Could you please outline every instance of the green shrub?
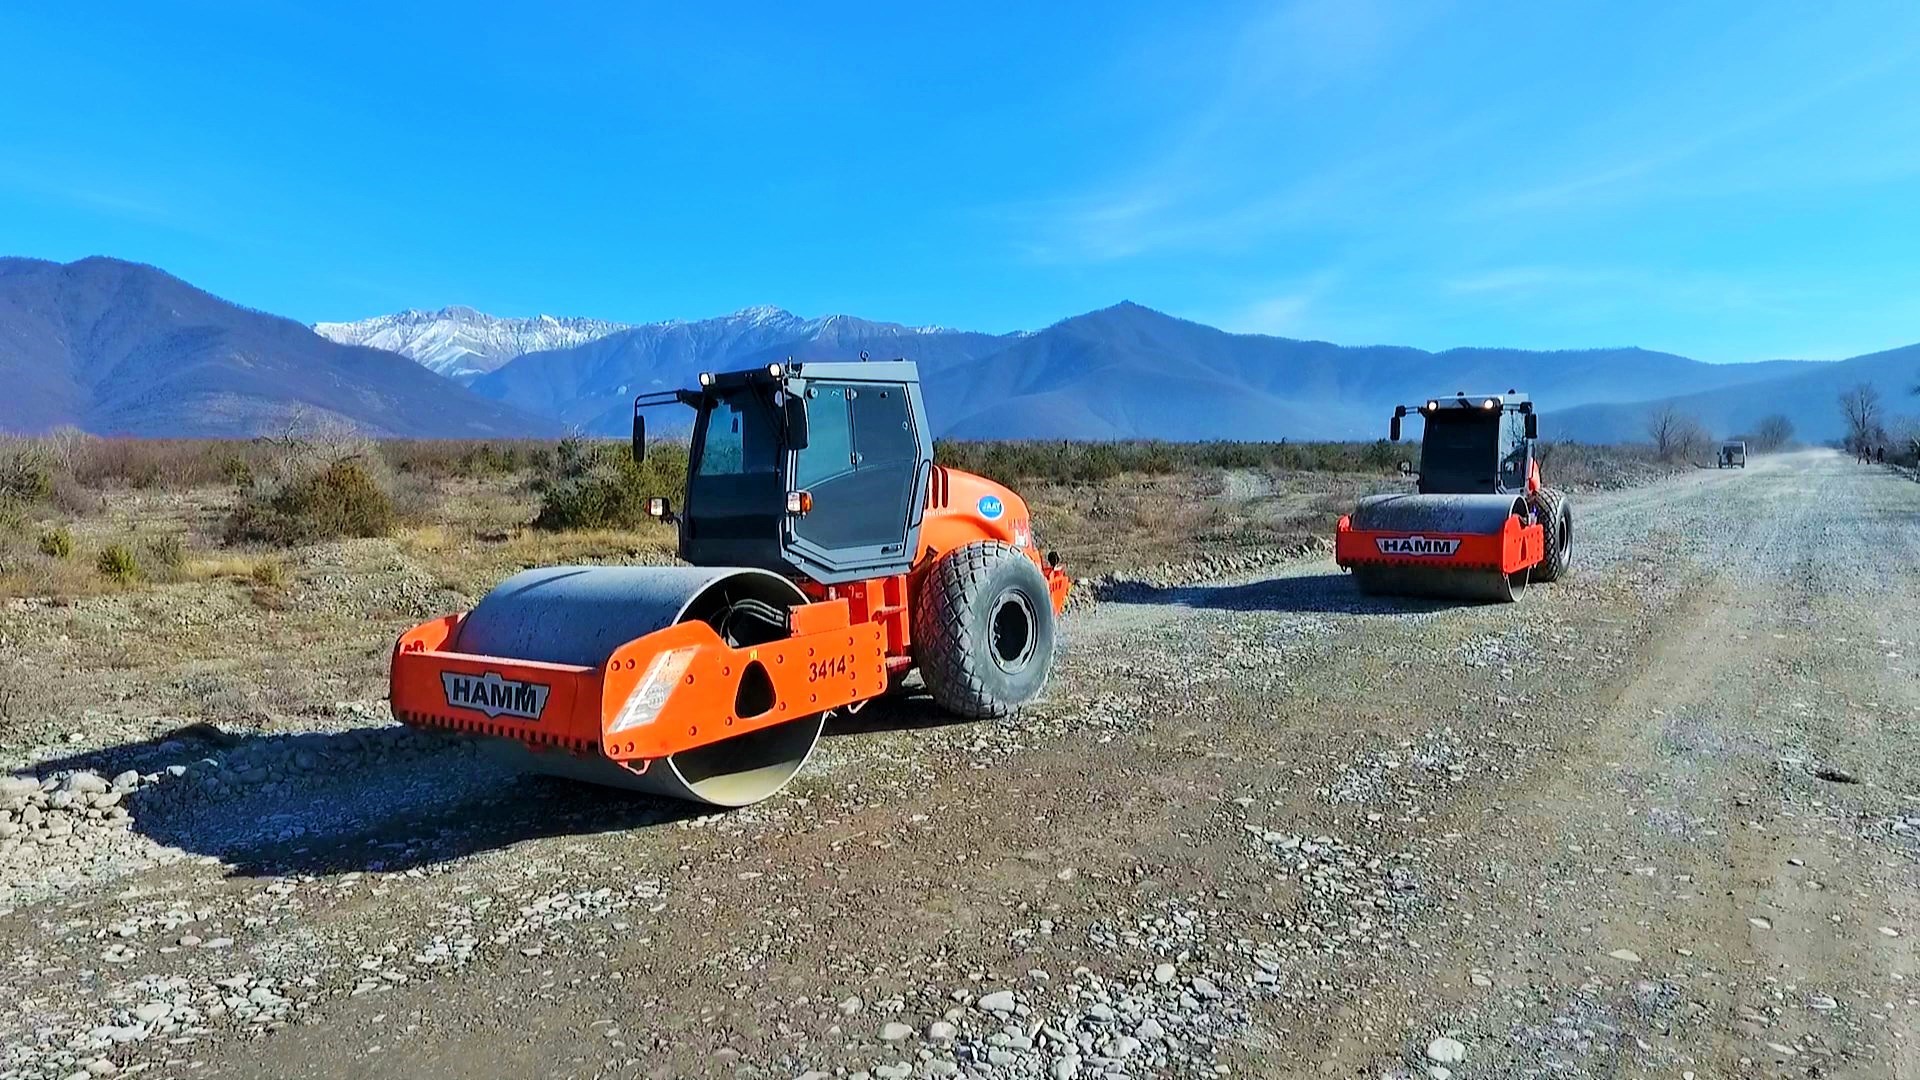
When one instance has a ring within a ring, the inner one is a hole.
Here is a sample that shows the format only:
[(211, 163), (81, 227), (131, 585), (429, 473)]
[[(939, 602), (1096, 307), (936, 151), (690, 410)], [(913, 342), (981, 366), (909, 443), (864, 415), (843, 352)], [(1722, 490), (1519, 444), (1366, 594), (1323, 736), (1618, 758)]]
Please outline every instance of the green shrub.
[(254, 479), (254, 470), (251, 462), (236, 454), (230, 454), (223, 459), (220, 466), (220, 474), (223, 481), (238, 488), (252, 487)]
[(73, 549), (73, 539), (70, 531), (63, 527), (55, 527), (44, 532), (39, 539), (38, 546), (41, 553), (54, 559), (65, 559), (71, 556)]
[(286, 585), (287, 577), (283, 564), (274, 559), (264, 559), (254, 565), (249, 577), (255, 585), (267, 589), (277, 589)]
[(492, 440), (415, 439), (411, 440), (387, 440), (380, 443), (379, 450), (386, 463), (401, 475), (416, 474), (439, 478), (483, 478), (522, 471), (536, 466), (536, 458), (550, 454), (551, 444), (534, 440)]
[(180, 537), (175, 535), (165, 535), (151, 540), (145, 545), (147, 557), (151, 565), (171, 573), (178, 572), (186, 566), (186, 548)]
[(396, 518), (393, 499), (366, 464), (354, 458), (343, 458), (294, 476), (275, 489), (250, 494), (239, 501), (225, 523), (228, 542), (254, 542), (285, 546), (342, 538), (384, 536), (392, 532)]
[(96, 562), (97, 568), (101, 574), (119, 583), (130, 583), (139, 579), (140, 573), (138, 562), (133, 550), (124, 544), (111, 544), (101, 551)]
[(634, 464), (626, 443), (594, 442), (571, 437), (558, 444), (551, 463), (534, 478), (533, 487), (540, 498), (540, 510), (533, 523), (536, 528), (555, 530), (637, 527), (651, 520), (646, 513), (646, 501), (652, 497), (664, 496), (679, 504), (683, 499), (687, 458), (685, 448), (665, 443), (650, 447), (645, 463)]
[(52, 498), (55, 481), (53, 463), (48, 456), (29, 446), (14, 449), (0, 457), (0, 499), (21, 505), (31, 505), (48, 501)]

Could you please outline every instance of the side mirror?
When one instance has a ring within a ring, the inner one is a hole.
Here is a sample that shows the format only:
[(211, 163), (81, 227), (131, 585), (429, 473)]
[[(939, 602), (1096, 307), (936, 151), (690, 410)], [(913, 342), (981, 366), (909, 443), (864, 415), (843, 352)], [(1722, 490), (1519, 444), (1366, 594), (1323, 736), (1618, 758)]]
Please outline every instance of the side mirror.
[(1397, 442), (1401, 440), (1402, 434), (1402, 417), (1397, 414), (1391, 418), (1390, 425), (1390, 441)]
[(807, 448), (809, 440), (809, 421), (806, 400), (801, 394), (789, 392), (785, 395), (782, 408), (788, 446), (792, 450), (803, 450)]
[(1401, 460), (1397, 465), (1398, 472), (1404, 475), (1411, 475), (1413, 471), (1411, 461)]
[(1525, 429), (1525, 437), (1531, 440), (1539, 438), (1538, 415), (1530, 412), (1526, 414), (1524, 423)]
[(631, 439), (631, 456), (634, 463), (639, 464), (644, 463), (645, 455), (646, 433), (644, 416), (636, 411), (633, 420)]
[(652, 497), (647, 500), (645, 506), (647, 515), (671, 524), (675, 521), (670, 499), (663, 497)]

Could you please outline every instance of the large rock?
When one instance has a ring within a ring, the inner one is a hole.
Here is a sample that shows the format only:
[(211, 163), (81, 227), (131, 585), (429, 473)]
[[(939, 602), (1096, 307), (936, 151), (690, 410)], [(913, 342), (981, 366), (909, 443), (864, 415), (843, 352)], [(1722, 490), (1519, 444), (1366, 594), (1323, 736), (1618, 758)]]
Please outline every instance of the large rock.
[(1010, 1013), (1014, 1011), (1016, 1006), (1016, 998), (1011, 990), (1001, 990), (984, 995), (977, 1000), (978, 1007), (986, 1011), (998, 1013)]
[(85, 770), (72, 773), (65, 779), (64, 790), (78, 794), (93, 794), (107, 792), (111, 786), (108, 781), (94, 773)]
[(30, 777), (6, 776), (0, 778), (0, 804), (12, 802), (23, 802), (40, 790), (40, 782)]

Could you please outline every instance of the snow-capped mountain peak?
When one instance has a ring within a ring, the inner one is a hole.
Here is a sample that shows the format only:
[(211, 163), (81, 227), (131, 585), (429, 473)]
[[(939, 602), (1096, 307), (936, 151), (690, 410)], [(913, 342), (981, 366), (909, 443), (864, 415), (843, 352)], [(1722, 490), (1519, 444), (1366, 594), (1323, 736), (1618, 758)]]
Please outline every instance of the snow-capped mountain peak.
[(363, 345), (399, 353), (444, 376), (465, 382), (496, 369), (522, 354), (579, 345), (628, 328), (626, 324), (588, 318), (559, 318), (544, 314), (526, 318), (499, 318), (459, 304), (433, 311), (410, 310), (353, 322), (324, 322), (313, 325), (318, 334), (341, 343)]
[(651, 333), (669, 331), (725, 339), (744, 332), (772, 340), (836, 342), (944, 333), (938, 326), (909, 327), (840, 314), (807, 319), (775, 305), (755, 305), (712, 319), (633, 324), (541, 314), (524, 318), (500, 318), (463, 305), (451, 305), (435, 311), (413, 310), (352, 322), (324, 322), (313, 325), (316, 332), (337, 342), (380, 348), (406, 356), (442, 375), (467, 384), (525, 354), (572, 348), (624, 331)]
[(807, 321), (780, 307), (769, 305), (756, 305), (741, 309), (732, 315), (731, 319), (758, 325), (800, 324)]

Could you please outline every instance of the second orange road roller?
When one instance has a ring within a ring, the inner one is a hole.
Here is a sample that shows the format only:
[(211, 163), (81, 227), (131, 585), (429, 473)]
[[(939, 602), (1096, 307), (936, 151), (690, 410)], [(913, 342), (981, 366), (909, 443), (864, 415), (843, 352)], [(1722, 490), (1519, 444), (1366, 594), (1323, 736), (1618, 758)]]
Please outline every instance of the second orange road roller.
[(1537, 455), (1538, 417), (1528, 396), (1509, 390), (1505, 395), (1460, 394), (1396, 408), (1390, 422), (1390, 438), (1399, 442), (1404, 418), (1415, 413), (1424, 420), (1416, 492), (1365, 497), (1336, 526), (1335, 557), (1363, 593), (1511, 602), (1524, 584), (1558, 580), (1570, 567), (1574, 537), (1571, 505), (1565, 494), (1543, 484)]
[(1029, 509), (1017, 494), (982, 477), (935, 465), (916, 364), (906, 361), (774, 364), (747, 371), (699, 376), (699, 386), (636, 398), (631, 453), (645, 456), (647, 410), (678, 404), (695, 412), (683, 508), (652, 498), (647, 512), (677, 526), (681, 567), (562, 566), (527, 570), (497, 585), (473, 610), (423, 623), (399, 637), (390, 663), (394, 716), (407, 724), (472, 733), (535, 769), (720, 806), (748, 805), (774, 794), (803, 766), (833, 710), (854, 709), (885, 694), (916, 668), (935, 703), (964, 717), (1001, 717), (1035, 700), (1049, 679), (1070, 579), (1035, 546)]

